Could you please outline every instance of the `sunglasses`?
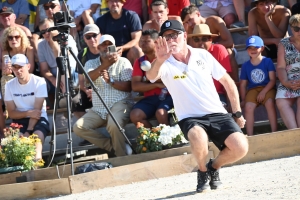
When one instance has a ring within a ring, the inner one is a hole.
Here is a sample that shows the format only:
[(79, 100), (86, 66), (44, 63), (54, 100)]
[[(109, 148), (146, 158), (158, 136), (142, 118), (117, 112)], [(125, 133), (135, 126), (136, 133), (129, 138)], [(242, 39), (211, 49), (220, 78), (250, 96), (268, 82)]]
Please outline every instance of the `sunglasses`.
[(98, 34), (95, 34), (91, 35), (85, 35), (85, 38), (88, 40), (92, 39), (90, 38), (94, 38), (95, 39), (98, 35)]
[(300, 27), (296, 26), (291, 26), (291, 27), (295, 32), (299, 32), (300, 31)]
[(52, 4), (48, 6), (45, 5), (44, 8), (45, 10), (49, 10), (50, 7), (52, 10), (58, 5), (54, 4)]
[(209, 41), (210, 37), (192, 37), (193, 41), (197, 43), (201, 41), (201, 42), (205, 42)]
[(179, 37), (177, 36), (183, 32), (176, 32), (174, 33), (163, 36), (166, 40), (167, 41), (169, 41), (171, 39), (175, 40), (176, 39)]
[(21, 38), (21, 36), (19, 35), (15, 35), (17, 36), (9, 36), (7, 37), (9, 41), (13, 41), (14, 39), (17, 40)]
[(49, 30), (47, 29), (43, 30), (41, 30), (40, 33), (41, 34), (43, 35), (44, 34)]

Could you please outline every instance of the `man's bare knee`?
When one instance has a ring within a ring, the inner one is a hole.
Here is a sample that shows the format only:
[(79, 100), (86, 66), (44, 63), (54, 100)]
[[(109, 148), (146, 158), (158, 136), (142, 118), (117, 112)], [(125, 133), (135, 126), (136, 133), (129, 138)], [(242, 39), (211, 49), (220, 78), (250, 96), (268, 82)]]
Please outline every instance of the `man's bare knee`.
[(226, 146), (232, 151), (236, 154), (238, 154), (242, 157), (246, 155), (247, 154), (249, 145), (246, 136), (241, 133), (237, 132), (235, 132), (228, 136), (228, 137), (225, 141)]
[(206, 138), (207, 141), (208, 138), (206, 132), (203, 130), (204, 129), (198, 126), (195, 126), (189, 130), (188, 133), (188, 137), (189, 141), (193, 141)]

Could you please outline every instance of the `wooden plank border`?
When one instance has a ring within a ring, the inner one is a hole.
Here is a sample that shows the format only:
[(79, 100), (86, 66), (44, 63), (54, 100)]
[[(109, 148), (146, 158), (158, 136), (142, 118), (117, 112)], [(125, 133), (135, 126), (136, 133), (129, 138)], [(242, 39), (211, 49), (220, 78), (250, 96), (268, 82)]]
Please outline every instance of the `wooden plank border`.
[(1, 200), (21, 199), (25, 199), (40, 198), (56, 196), (61, 195), (66, 195), (71, 194), (70, 189), (69, 180), (66, 178), (62, 179), (51, 180), (41, 181), (31, 182), (21, 183), (2, 185), (0, 185), (1, 196)]

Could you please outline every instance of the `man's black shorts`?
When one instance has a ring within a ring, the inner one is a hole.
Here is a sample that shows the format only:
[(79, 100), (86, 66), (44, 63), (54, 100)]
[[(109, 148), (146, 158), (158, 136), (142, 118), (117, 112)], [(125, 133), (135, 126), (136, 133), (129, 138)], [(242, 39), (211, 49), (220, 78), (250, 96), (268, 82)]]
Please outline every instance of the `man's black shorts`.
[[(41, 131), (43, 134), (45, 139), (46, 137), (50, 131), (50, 129), (49, 122), (43, 117), (41, 117), (34, 127), (33, 130), (33, 134), (36, 131)], [(20, 130), (21, 133), (25, 133), (28, 127), (29, 122), (30, 118), (25, 118), (21, 119), (13, 119), (12, 122), (23, 126)]]
[(226, 146), (224, 142), (229, 135), (235, 132), (242, 132), (240, 128), (229, 113), (225, 114), (221, 113), (214, 113), (216, 114), (211, 114), (200, 117), (186, 118), (182, 120), (178, 123), (186, 139), (188, 140), (188, 136), (187, 135), (189, 130), (195, 126), (199, 126), (205, 130), (209, 138), (219, 149), (220, 150), (224, 149)]

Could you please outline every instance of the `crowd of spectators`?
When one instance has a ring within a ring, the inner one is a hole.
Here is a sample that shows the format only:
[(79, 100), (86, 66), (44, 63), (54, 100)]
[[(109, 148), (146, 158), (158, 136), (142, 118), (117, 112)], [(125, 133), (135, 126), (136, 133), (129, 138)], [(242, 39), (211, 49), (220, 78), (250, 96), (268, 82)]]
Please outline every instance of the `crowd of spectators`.
[[(295, 113), (291, 107), (296, 103), (300, 108), (300, 77), (299, 73), (300, 29), (299, 4), (294, 0), (288, 0), (289, 8), (279, 5), (276, 0), (204, 0), (201, 6), (191, 5), (189, 0), (89, 0), (85, 1), (69, 0), (63, 3), (58, 0), (48, 0), (38, 6), (40, 0), (3, 0), (0, 4), (0, 25), (1, 31), (0, 56), (2, 100), (8, 108), (3, 107), (4, 115), (0, 117), (0, 130), (3, 129), (5, 117), (20, 121), (26, 128), (24, 134), (29, 134), (37, 130), (42, 132), (39, 136), (43, 139), (47, 134), (48, 128), (36, 129), (48, 119), (44, 117), (44, 99), (52, 109), (55, 91), (66, 92), (64, 78), (61, 74), (61, 82), (57, 83), (58, 78), (56, 58), (62, 54), (59, 43), (54, 39), (60, 32), (51, 28), (55, 25), (53, 14), (69, 10), (70, 14), (74, 18), (75, 28), (71, 28), (68, 37), (68, 45), (78, 57), (87, 72), (123, 129), (130, 119), (134, 123), (143, 122), (146, 128), (152, 126), (148, 120), (155, 116), (159, 123), (168, 124), (168, 112), (173, 106), (172, 97), (168, 94), (163, 100), (159, 99), (160, 92), (168, 88), (159, 80), (152, 84), (147, 79), (141, 65), (156, 58), (154, 44), (159, 34), (161, 25), (167, 20), (176, 20), (182, 23), (187, 34), (187, 44), (193, 47), (206, 49), (218, 60), (240, 89), (241, 103), (245, 106), (246, 126), (248, 135), (253, 135), (254, 109), (262, 103), (267, 109), (272, 131), (277, 131), (276, 103), (284, 122), (289, 129), (300, 127), (300, 109)], [(72, 104), (72, 111), (78, 120), (73, 127), (75, 133), (86, 140), (108, 151), (112, 151), (118, 156), (129, 155), (131, 151), (124, 138), (85, 78), (83, 72), (69, 52), (70, 73), (68, 75), (77, 91), (80, 100)], [(239, 67), (236, 60), (237, 53), (229, 28), (243, 28), (247, 26), (250, 38), (245, 43), (250, 59), (243, 66), (239, 77)], [(220, 99), (230, 112), (226, 94), (219, 82), (214, 80)], [(16, 95), (25, 98), (29, 96), (39, 102), (38, 106), (34, 104), (15, 103), (21, 100), (15, 100)], [(132, 91), (141, 93), (145, 97), (134, 105), (131, 99)], [(42, 87), (27, 88), (27, 81), (31, 80), (31, 75)], [(28, 90), (25, 95), (21, 90), (6, 97), (7, 93), (15, 90), (14, 85), (21, 88), (24, 84)], [(104, 125), (111, 138), (102, 135), (96, 129)], [(276, 72), (280, 82), (276, 94)], [(176, 39), (180, 31), (167, 39)], [(115, 51), (109, 51), (108, 46), (115, 46)], [(277, 58), (276, 69), (272, 62)], [(292, 37), (287, 33), (290, 26)], [(47, 93), (40, 91), (45, 86)], [(5, 60), (7, 56), (15, 62)], [(35, 120), (22, 121), (23, 118)], [(44, 81), (37, 79), (40, 75)], [(61, 108), (65, 104), (62, 99)], [(31, 88), (31, 95), (27, 95)], [(248, 11), (248, 17), (244, 14)], [(13, 80), (19, 79), (19, 83)], [(38, 113), (36, 109), (43, 111)], [(33, 111), (35, 115), (29, 115)]]

